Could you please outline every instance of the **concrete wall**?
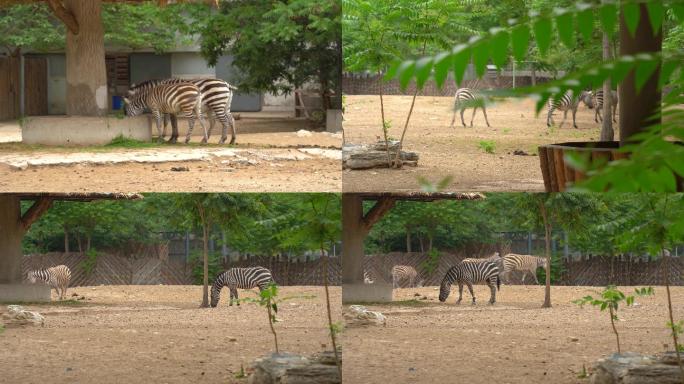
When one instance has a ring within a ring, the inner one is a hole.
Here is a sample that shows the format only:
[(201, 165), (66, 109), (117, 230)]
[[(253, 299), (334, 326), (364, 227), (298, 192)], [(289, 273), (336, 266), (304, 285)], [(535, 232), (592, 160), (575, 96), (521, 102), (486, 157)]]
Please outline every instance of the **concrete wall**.
[[(263, 100), (264, 96), (260, 94), (250, 94), (242, 93), (238, 90), (234, 95), (231, 106), (231, 110), (235, 112), (256, 112), (262, 110)], [(219, 58), (216, 67), (216, 77), (224, 80), (232, 84), (235, 84), (238, 77), (237, 71), (232, 65), (232, 56), (223, 56)]]
[(372, 284), (343, 284), (342, 301), (344, 303), (367, 303), (388, 302), (392, 302), (393, 298), (393, 292), (392, 285), (390, 284), (376, 282)]
[(216, 72), (215, 68), (209, 67), (205, 59), (198, 52), (183, 52), (179, 53), (171, 53), (171, 76), (174, 77), (187, 78), (210, 77), (216, 77)]
[(149, 116), (141, 116), (133, 118), (66, 116), (42, 116), (29, 118), (22, 128), (23, 142), (27, 144), (60, 145), (103, 145), (120, 135), (143, 141), (151, 141), (151, 133)]
[(129, 69), (130, 73), (130, 81), (132, 84), (136, 84), (146, 80), (167, 78), (171, 76), (172, 71), (171, 66), (171, 55), (167, 54), (141, 53), (134, 53), (130, 55)]
[(47, 56), (48, 66), (48, 114), (54, 115), (57, 114), (66, 114), (66, 65), (65, 56), (62, 54), (52, 54)]
[(51, 289), (49, 286), (41, 284), (0, 284), (0, 302), (51, 302)]

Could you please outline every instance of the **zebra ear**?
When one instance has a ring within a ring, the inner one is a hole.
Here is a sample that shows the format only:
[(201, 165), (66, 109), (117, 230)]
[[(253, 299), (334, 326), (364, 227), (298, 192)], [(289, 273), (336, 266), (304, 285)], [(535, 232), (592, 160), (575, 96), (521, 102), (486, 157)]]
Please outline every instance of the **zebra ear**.
[(123, 97), (123, 99), (124, 103), (129, 104), (130, 104), (130, 101), (128, 97)]

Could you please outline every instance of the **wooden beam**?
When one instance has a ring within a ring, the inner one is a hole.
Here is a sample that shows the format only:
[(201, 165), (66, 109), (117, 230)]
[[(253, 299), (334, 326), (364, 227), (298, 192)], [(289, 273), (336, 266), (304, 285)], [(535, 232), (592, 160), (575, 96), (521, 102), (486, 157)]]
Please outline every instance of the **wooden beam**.
[(73, 14), (68, 10), (64, 7), (63, 3), (59, 0), (45, 0), (52, 11), (65, 25), (72, 34), (78, 35), (79, 31), (79, 26), (77, 21)]
[(364, 227), (365, 231), (370, 231), (374, 224), (378, 222), (388, 212), (393, 208), (396, 202), (396, 197), (386, 196), (380, 198), (370, 210), (365, 215), (362, 220)]
[(33, 204), (20, 219), (24, 231), (28, 231), (32, 224), (36, 221), (52, 206), (53, 200), (51, 197), (42, 197), (37, 200)]

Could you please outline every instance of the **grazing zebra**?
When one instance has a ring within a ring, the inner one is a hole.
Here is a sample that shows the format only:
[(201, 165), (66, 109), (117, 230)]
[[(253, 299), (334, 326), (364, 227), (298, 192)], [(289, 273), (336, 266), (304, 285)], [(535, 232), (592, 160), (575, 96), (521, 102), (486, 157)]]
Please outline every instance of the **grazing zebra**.
[(270, 283), (274, 283), (271, 272), (267, 269), (259, 266), (258, 267), (242, 268), (232, 268), (217, 275), (214, 281), (211, 292), (211, 306), (216, 307), (220, 299), (220, 294), (221, 290), (224, 286), (228, 286), (230, 293), (230, 306), (233, 306), (233, 298), (237, 301), (239, 307), (238, 293), (237, 289), (251, 289), (258, 286), (260, 292), (267, 287)]
[(460, 304), (462, 299), (463, 285), (466, 285), (472, 297), (472, 304), (475, 305), (476, 301), (473, 291), (472, 285), (477, 283), (484, 282), (491, 288), (490, 304), (496, 303), (496, 290), (500, 288), (499, 269), (494, 262), (480, 261), (475, 262), (471, 261), (463, 261), (448, 270), (440, 285), (440, 289), (439, 300), (444, 303), (450, 294), (451, 285), (456, 281), (459, 286), (459, 297), (455, 304)]
[[(454, 110), (452, 119), (450, 127), (454, 127), (454, 123), (456, 118), (456, 114), (457, 110), (460, 110), (460, 115), (463, 127), (467, 126), (466, 125), (463, 117), (465, 109), (471, 105), (462, 106), (463, 103), (474, 103), (477, 98), (476, 94), (472, 90), (468, 88), (460, 88), (455, 92), (454, 105)], [(487, 126), (490, 127), (487, 116), (485, 104), (479, 105), (471, 104), (473, 108), (473, 113), (471, 118), (470, 127), (472, 127), (475, 114), (478, 107), (482, 109), (486, 122)]]
[[(595, 122), (603, 122), (603, 117), (601, 114), (603, 110), (604, 102), (604, 93), (602, 89), (595, 92), (586, 92), (583, 96), (583, 101), (590, 109), (595, 108)], [(616, 117), (618, 101), (618, 94), (616, 90), (611, 90), (611, 97), (613, 122), (617, 122)]]
[(185, 82), (184, 83), (162, 84), (136, 92), (131, 98), (124, 97), (126, 116), (136, 116), (140, 114), (147, 108), (149, 108), (156, 120), (157, 131), (161, 140), (163, 140), (163, 135), (161, 129), (162, 114), (177, 114), (181, 113), (188, 117), (189, 129), (185, 142), (188, 143), (190, 139), (190, 135), (196, 119), (198, 119), (204, 131), (204, 143), (207, 139), (207, 131), (202, 119), (201, 110), (202, 100), (202, 96), (197, 85)]
[(60, 300), (66, 298), (66, 294), (69, 284), (71, 276), (70, 269), (65, 265), (60, 265), (46, 269), (33, 270), (29, 271), (27, 276), (30, 283), (42, 282), (51, 286), (57, 293)]
[(536, 284), (540, 284), (535, 273), (538, 267), (546, 268), (547, 263), (545, 258), (528, 255), (512, 254), (504, 255), (503, 259), (504, 269), (501, 277), (504, 278), (507, 283), (510, 272), (517, 270), (521, 271), (523, 274), (522, 279), (523, 285), (526, 276), (529, 272), (533, 277)]
[[(206, 143), (211, 134), (217, 118), (223, 125), (222, 135), (219, 144), (223, 144), (227, 138), (228, 128), (230, 125), (231, 131), (231, 139), (230, 144), (234, 144), (236, 140), (236, 132), (235, 121), (230, 111), (233, 95), (233, 90), (239, 89), (222, 80), (214, 78), (188, 80), (175, 78), (160, 80), (150, 80), (137, 84), (133, 84), (128, 92), (129, 98), (138, 92), (150, 89), (160, 84), (174, 84), (186, 82), (190, 82), (198, 87), (202, 95), (202, 104), (207, 108), (210, 125), (206, 138), (201, 142)], [(171, 142), (175, 142), (178, 136), (178, 132), (172, 116), (172, 133)], [(166, 133), (166, 115), (164, 121), (164, 130), (161, 137), (164, 138)], [(193, 128), (189, 127), (188, 138)]]
[(563, 120), (559, 127), (562, 127), (566, 120), (568, 111), (572, 111), (573, 127), (578, 128), (576, 121), (576, 114), (580, 101), (584, 99), (590, 92), (584, 91), (581, 93), (579, 98), (574, 97), (573, 90), (568, 90), (560, 99), (556, 100), (551, 97), (548, 101), (547, 128), (554, 124), (552, 115), (555, 110), (563, 111), (564, 115)]
[(400, 286), (400, 282), (403, 281), (408, 280), (409, 284), (409, 287), (414, 287), (420, 284), (416, 285), (418, 274), (415, 268), (411, 266), (401, 265), (396, 265), (391, 269), (392, 276), (393, 288), (397, 288)]

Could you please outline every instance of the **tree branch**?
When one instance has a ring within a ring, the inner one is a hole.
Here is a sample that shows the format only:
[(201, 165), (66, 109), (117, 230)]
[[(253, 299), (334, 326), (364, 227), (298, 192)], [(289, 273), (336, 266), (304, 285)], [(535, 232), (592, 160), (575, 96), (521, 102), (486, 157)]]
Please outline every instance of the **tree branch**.
[(369, 231), (373, 226), (376, 223), (392, 208), (393, 208), (396, 202), (396, 197), (386, 197), (381, 197), (362, 219), (362, 223), (366, 231)]
[(49, 197), (41, 197), (32, 205), (20, 219), (24, 231), (28, 231), (32, 224), (36, 221), (51, 207), (53, 202), (53, 198)]
[(55, 15), (57, 17), (61, 20), (72, 34), (78, 35), (79, 31), (79, 26), (77, 21), (74, 15), (68, 10), (64, 7), (63, 3), (59, 0), (46, 0), (47, 4)]

